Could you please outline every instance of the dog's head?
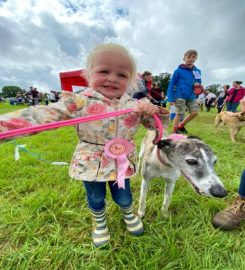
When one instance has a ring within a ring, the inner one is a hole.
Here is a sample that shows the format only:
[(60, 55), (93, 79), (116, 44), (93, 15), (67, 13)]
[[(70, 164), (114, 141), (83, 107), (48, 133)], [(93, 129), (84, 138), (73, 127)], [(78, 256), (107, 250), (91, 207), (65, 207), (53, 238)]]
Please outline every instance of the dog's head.
[(218, 197), (225, 197), (227, 193), (221, 181), (215, 172), (214, 168), (217, 158), (214, 154), (211, 148), (199, 138), (194, 136), (190, 136), (185, 139), (182, 139), (174, 141), (170, 139), (167, 139), (159, 141), (157, 147), (163, 151), (171, 165), (177, 168), (185, 178), (192, 186), (196, 192), (202, 195)]

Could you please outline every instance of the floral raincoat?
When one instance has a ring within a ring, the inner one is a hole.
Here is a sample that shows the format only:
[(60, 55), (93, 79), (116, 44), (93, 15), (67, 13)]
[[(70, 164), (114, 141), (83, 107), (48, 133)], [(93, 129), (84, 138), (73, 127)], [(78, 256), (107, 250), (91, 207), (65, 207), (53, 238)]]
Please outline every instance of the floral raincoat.
[[(88, 181), (115, 181), (117, 178), (117, 164), (115, 160), (106, 156), (104, 152), (104, 145), (110, 140), (118, 137), (123, 138), (132, 143), (135, 134), (141, 122), (146, 128), (154, 128), (154, 121), (152, 117), (148, 116), (140, 116), (136, 113), (132, 112), (127, 114), (122, 115), (80, 124), (75, 126), (79, 140), (78, 144), (76, 148), (70, 165), (69, 174), (73, 179)], [(80, 117), (99, 114), (109, 112), (130, 108), (136, 108), (137, 104), (137, 100), (133, 100), (129, 95), (125, 94), (119, 99), (109, 99), (91, 89), (77, 94), (65, 91), (60, 102), (51, 104), (47, 106), (41, 105), (8, 113), (0, 116), (0, 132), (40, 124), (48, 123)], [(126, 174), (127, 178), (135, 174), (136, 170), (136, 146), (128, 156), (129, 164)], [(148, 103), (148, 100), (143, 101)]]

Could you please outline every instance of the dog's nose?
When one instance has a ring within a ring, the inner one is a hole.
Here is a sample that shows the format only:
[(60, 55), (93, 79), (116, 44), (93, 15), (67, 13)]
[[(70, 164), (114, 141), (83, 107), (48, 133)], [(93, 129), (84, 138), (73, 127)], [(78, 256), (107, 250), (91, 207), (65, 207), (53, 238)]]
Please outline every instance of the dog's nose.
[(210, 191), (210, 194), (215, 197), (223, 198), (223, 197), (227, 196), (227, 192), (222, 186), (216, 185), (214, 186), (212, 186), (209, 191)]

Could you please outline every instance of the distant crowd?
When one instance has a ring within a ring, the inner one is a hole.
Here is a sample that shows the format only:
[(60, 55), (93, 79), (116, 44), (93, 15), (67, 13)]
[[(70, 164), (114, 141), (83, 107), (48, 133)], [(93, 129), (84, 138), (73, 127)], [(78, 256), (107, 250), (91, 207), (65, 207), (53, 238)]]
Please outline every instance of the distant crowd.
[(4, 99), (0, 97), (0, 102), (3, 102), (7, 100), (9, 101), (10, 105), (26, 104), (30, 106), (38, 105), (39, 104), (43, 104), (47, 105), (50, 103), (54, 103), (59, 101), (61, 93), (56, 91), (52, 90), (51, 89), (49, 93), (39, 91), (36, 87), (30, 86), (28, 91), (24, 90), (19, 91), (15, 97)]
[(244, 87), (241, 86), (242, 82), (240, 81), (234, 81), (232, 86), (230, 89), (230, 85), (226, 84), (218, 91), (218, 96), (213, 93), (209, 91), (205, 91), (199, 95), (198, 94), (197, 101), (201, 111), (203, 111), (204, 106), (206, 107), (206, 111), (209, 112), (213, 106), (217, 108), (217, 112), (219, 113), (223, 110), (226, 109), (226, 111), (236, 112), (239, 105), (240, 100), (245, 96), (245, 91)]

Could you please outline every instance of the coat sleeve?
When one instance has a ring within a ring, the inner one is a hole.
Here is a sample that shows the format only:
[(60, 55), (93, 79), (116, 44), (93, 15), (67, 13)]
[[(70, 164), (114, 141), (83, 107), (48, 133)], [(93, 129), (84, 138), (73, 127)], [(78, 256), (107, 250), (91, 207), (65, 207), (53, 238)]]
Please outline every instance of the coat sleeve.
[[(16, 129), (43, 124), (61, 121), (71, 119), (76, 117), (76, 111), (83, 103), (78, 96), (72, 93), (63, 93), (63, 97), (59, 102), (50, 104), (48, 106), (40, 105), (34, 106), (24, 109), (19, 110), (12, 112), (6, 114), (0, 115), (0, 132), (3, 132)], [(2, 142), (6, 139), (1, 139)]]

